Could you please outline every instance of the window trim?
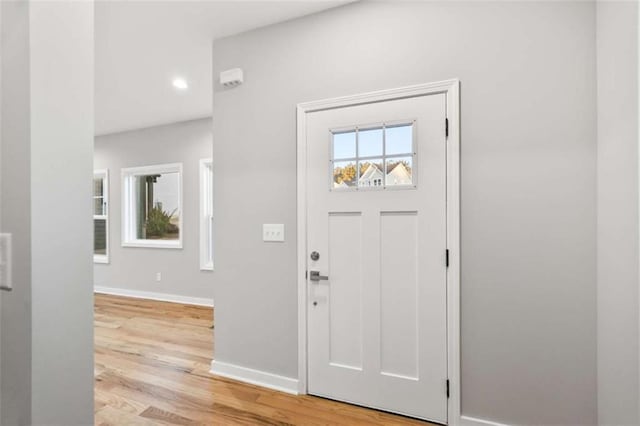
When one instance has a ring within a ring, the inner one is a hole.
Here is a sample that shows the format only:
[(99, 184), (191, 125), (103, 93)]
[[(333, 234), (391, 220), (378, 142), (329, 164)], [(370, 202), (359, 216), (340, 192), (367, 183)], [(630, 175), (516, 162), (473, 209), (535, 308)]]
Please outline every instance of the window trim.
[[(200, 235), (200, 271), (214, 271), (213, 232), (214, 213), (213, 208), (213, 164), (211, 158), (204, 158), (199, 161), (200, 206), (199, 213), (200, 227), (199, 231)], [(205, 183), (206, 178), (210, 176), (210, 181), (208, 187)], [(207, 231), (209, 225), (212, 228), (209, 235)], [(209, 249), (211, 252), (211, 259), (208, 258)], [(207, 210), (207, 200), (211, 204)], [(209, 167), (210, 173), (206, 172)], [(209, 215), (206, 214), (209, 210)]]
[[(183, 199), (184, 195), (183, 190), (183, 163), (168, 163), (155, 165), (125, 168), (121, 169), (122, 185), (122, 247), (143, 248), (183, 249), (183, 235), (184, 231), (183, 222), (184, 218)], [(135, 238), (136, 233), (135, 206), (136, 202), (135, 197), (134, 178), (138, 176), (150, 174), (165, 174), (168, 173), (178, 173), (179, 181), (179, 238), (176, 240), (148, 240)]]
[[(109, 212), (110, 208), (109, 179), (109, 169), (96, 169), (93, 173), (93, 178), (102, 177), (103, 181), (103, 201), (106, 205), (106, 215), (95, 215), (95, 206), (92, 202), (93, 215), (94, 222), (96, 219), (105, 220), (106, 255), (96, 255), (94, 246), (93, 262), (99, 264), (110, 264), (110, 241)], [(92, 201), (95, 199), (95, 194), (92, 190)], [(95, 222), (94, 224), (94, 240), (95, 238)]]

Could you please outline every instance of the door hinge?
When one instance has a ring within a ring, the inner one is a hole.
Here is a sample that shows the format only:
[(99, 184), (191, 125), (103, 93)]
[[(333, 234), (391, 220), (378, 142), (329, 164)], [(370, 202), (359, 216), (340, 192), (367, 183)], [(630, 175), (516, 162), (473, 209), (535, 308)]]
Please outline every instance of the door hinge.
[(446, 397), (449, 398), (450, 396), (450, 382), (448, 378), (446, 381)]
[(449, 122), (447, 117), (445, 120), (445, 136), (448, 137), (449, 135)]
[(446, 249), (445, 252), (445, 261), (446, 267), (449, 267), (449, 249)]

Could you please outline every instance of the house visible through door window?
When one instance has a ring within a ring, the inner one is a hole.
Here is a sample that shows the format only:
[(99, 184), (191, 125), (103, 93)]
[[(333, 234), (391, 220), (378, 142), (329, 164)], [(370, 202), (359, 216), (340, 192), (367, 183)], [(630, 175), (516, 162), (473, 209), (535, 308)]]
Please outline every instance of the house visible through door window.
[(211, 159), (202, 159), (200, 162), (200, 266), (201, 270), (213, 270), (213, 192), (212, 188), (213, 182), (213, 167)]
[(151, 166), (123, 169), (122, 173), (123, 185), (123, 247), (182, 248), (182, 164), (166, 164)]
[(108, 170), (95, 170), (93, 180), (93, 212), (94, 234), (94, 262), (99, 263), (108, 263), (109, 259), (109, 243), (108, 220)]
[(384, 123), (375, 126), (357, 127), (332, 131), (331, 159), (332, 171), (331, 190), (365, 189), (415, 188), (416, 180), (414, 165), (416, 157), (414, 140), (415, 136), (414, 122)]

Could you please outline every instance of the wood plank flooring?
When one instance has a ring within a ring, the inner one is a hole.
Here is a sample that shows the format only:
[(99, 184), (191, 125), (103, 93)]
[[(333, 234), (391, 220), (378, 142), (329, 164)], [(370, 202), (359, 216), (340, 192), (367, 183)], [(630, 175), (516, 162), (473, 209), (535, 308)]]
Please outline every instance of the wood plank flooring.
[(104, 295), (95, 295), (95, 424), (101, 426), (180, 425), (430, 425), (428, 423), (311, 396), (294, 396), (214, 376), (209, 373), (213, 350), (212, 309), (178, 304)]

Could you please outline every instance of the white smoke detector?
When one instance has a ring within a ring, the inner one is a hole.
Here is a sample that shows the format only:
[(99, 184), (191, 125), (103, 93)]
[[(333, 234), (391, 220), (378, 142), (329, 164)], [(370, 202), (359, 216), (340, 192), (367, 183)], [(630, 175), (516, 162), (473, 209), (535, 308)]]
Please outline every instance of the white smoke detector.
[(220, 84), (226, 87), (235, 87), (243, 83), (243, 69), (239, 68), (232, 69), (220, 72)]

